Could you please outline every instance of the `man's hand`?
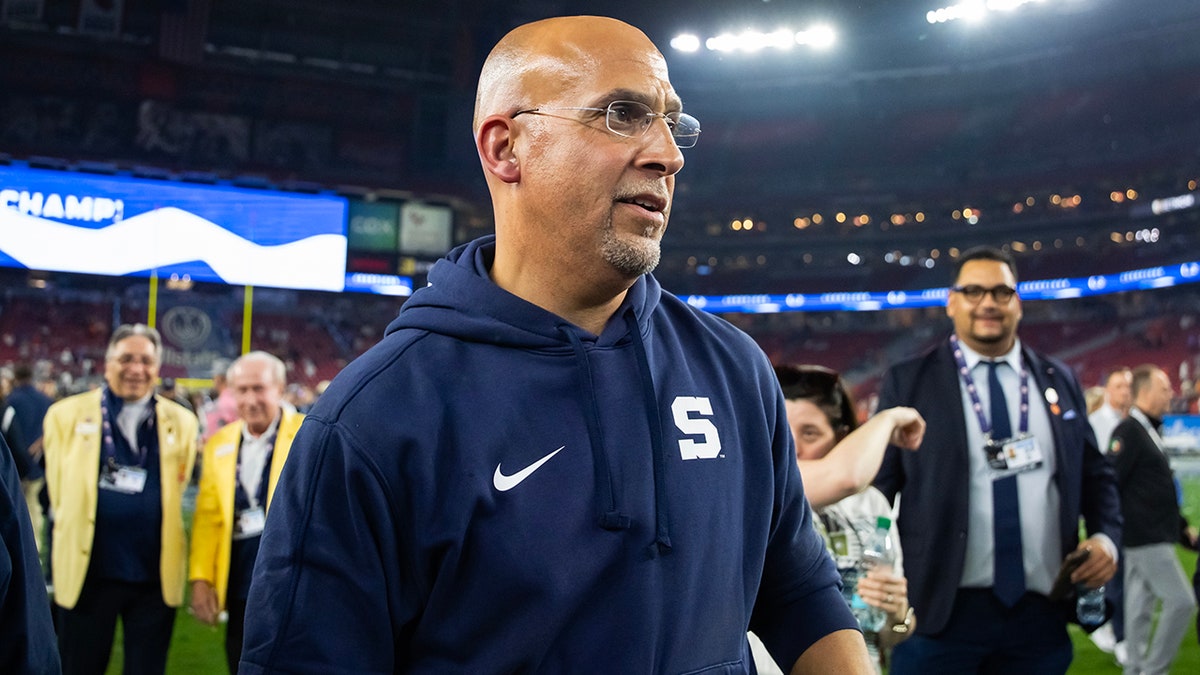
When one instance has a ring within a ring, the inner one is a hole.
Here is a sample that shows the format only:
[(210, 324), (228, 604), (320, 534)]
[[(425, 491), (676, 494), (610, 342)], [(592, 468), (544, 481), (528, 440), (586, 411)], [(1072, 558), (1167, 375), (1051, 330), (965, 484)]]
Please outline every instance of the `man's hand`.
[(191, 594), (191, 608), (195, 616), (201, 621), (210, 625), (216, 625), (219, 613), (218, 600), (214, 587), (206, 580), (193, 580)]
[(1193, 551), (1200, 550), (1200, 536), (1196, 527), (1192, 526), (1188, 526), (1182, 530), (1181, 543), (1186, 547)]
[(1110, 554), (1107, 547), (1094, 535), (1078, 545), (1077, 550), (1086, 549), (1090, 551), (1088, 558), (1071, 574), (1071, 582), (1076, 583), (1083, 583), (1090, 588), (1096, 588), (1108, 582), (1116, 574), (1117, 564), (1115, 560)]

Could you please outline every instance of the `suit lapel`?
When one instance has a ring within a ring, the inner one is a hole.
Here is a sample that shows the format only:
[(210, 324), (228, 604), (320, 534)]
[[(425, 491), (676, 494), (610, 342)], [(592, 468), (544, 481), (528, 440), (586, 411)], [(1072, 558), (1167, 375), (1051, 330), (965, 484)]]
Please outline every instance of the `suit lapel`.
[[(1066, 392), (1058, 392), (1061, 388), (1056, 373), (1056, 369), (1052, 367), (1030, 350), (1022, 346), (1023, 357), (1035, 382), (1035, 390), (1030, 392), (1030, 405), (1041, 405), (1046, 413), (1052, 433), (1055, 449), (1056, 465), (1055, 482), (1059, 484), (1060, 491), (1065, 487), (1061, 484), (1063, 477), (1062, 468), (1066, 460), (1062, 451), (1064, 445), (1060, 423), (1062, 406), (1067, 405), (1067, 401), (1060, 399)], [(1059, 393), (1060, 400), (1059, 415), (1047, 406), (1046, 391), (1052, 388)]]
[[(1066, 398), (1065, 384), (1058, 373), (1056, 368), (1023, 346), (1023, 356), (1029, 368), (1035, 383), (1036, 390), (1030, 392), (1031, 405), (1040, 405), (1045, 409), (1054, 445), (1055, 463), (1055, 471), (1052, 479), (1059, 492), (1060, 510), (1058, 514), (1059, 535), (1073, 531), (1079, 526), (1072, 522), (1066, 505), (1071, 501), (1073, 492), (1069, 484), (1070, 460), (1065, 453), (1066, 444), (1063, 435), (1062, 420), (1062, 411), (1073, 405)], [(1054, 388), (1059, 397), (1057, 414), (1048, 405), (1046, 398), (1046, 390)], [(1058, 554), (1062, 556), (1068, 552), (1064, 550)]]
[[(224, 428), (218, 433), (222, 434), (221, 442), (212, 451), (213, 475), (217, 477), (218, 497), (221, 501), (222, 512), (232, 514), (235, 509), (237, 482), (237, 461), (240, 450), (241, 432), (241, 421), (232, 423), (233, 428)], [(210, 467), (204, 467), (202, 471), (208, 471)]]
[(932, 390), (934, 395), (939, 397), (938, 407), (946, 412), (944, 419), (946, 421), (952, 442), (951, 446), (963, 449), (961, 452), (953, 453), (950, 459), (954, 464), (954, 475), (970, 476), (968, 453), (974, 450), (968, 446), (967, 423), (962, 411), (962, 394), (958, 369), (948, 342), (936, 352), (937, 363), (934, 372), (937, 380)]

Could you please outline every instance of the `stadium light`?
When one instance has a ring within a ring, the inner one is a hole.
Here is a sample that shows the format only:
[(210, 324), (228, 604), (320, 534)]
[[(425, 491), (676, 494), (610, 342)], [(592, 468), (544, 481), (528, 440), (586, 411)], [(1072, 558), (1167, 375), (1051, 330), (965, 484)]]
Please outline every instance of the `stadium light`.
[(801, 31), (793, 31), (788, 28), (779, 28), (769, 32), (746, 30), (740, 33), (725, 32), (702, 40), (695, 35), (687, 34), (678, 35), (670, 41), (671, 47), (679, 51), (692, 52), (698, 50), (701, 43), (710, 51), (726, 53), (734, 52), (753, 53), (768, 50), (788, 51), (799, 45), (807, 46), (819, 50), (827, 49), (837, 42), (837, 33), (830, 25), (818, 24)]
[(978, 22), (983, 20), (990, 13), (1011, 12), (1027, 4), (1045, 2), (1045, 0), (965, 0), (958, 3), (927, 12), (926, 17), (927, 22), (931, 24), (944, 23), (960, 19)]
[(826, 49), (832, 46), (837, 40), (837, 35), (831, 26), (823, 24), (819, 24), (809, 28), (807, 31), (798, 32), (795, 37), (797, 44), (806, 44), (818, 49)]
[(698, 51), (701, 45), (700, 38), (693, 34), (681, 34), (671, 39), (670, 46), (679, 51), (690, 53)]

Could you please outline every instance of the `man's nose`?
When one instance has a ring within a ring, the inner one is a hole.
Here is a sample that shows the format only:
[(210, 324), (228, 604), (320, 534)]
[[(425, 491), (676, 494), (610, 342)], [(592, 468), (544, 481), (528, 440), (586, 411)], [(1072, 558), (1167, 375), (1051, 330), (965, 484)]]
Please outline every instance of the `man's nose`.
[(658, 172), (665, 176), (670, 176), (679, 172), (684, 164), (684, 157), (675, 140), (670, 126), (665, 118), (657, 118), (645, 134), (646, 144), (638, 165)]

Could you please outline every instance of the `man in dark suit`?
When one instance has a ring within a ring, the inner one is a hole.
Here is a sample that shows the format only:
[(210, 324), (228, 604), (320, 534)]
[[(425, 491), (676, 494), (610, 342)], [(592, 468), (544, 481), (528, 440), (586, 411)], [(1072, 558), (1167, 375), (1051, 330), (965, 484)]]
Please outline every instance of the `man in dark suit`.
[[(1173, 473), (1161, 438), (1162, 416), (1169, 411), (1174, 390), (1167, 372), (1154, 365), (1144, 365), (1134, 369), (1132, 379), (1133, 405), (1128, 417), (1113, 430), (1110, 456), (1115, 466), (1124, 517), (1125, 585), (1125, 632), (1128, 642), (1127, 672), (1154, 674), (1168, 673), (1196, 608), (1185, 573), (1176, 554), (1177, 541), (1195, 549), (1197, 537), (1181, 512)], [(1151, 626), (1155, 612), (1160, 616), (1152, 639)]]
[(20, 475), (22, 491), (31, 519), (37, 548), (40, 552), (44, 547), (44, 520), (45, 514), (41, 494), (44, 488), (44, 471), (42, 459), (42, 428), (44, 417), (53, 400), (35, 386), (33, 369), (27, 364), (17, 364), (14, 369), (14, 386), (5, 403), (1, 425), (11, 425), (23, 444), (19, 447), (12, 444), (12, 439), (6, 434)]
[[(946, 306), (955, 332), (925, 354), (893, 366), (883, 378), (879, 407), (914, 406), (930, 422), (921, 452), (912, 454), (890, 447), (874, 484), (891, 499), (902, 492), (898, 522), (911, 601), (918, 619), (916, 635), (896, 648), (891, 674), (992, 672), (1063, 673), (1072, 659), (1072, 648), (1065, 626), (1074, 609), (1047, 599), (1064, 558), (1074, 550), (1087, 549), (1088, 557), (1071, 575), (1071, 581), (1095, 588), (1114, 575), (1122, 522), (1113, 471), (1099, 451), (1087, 420), (1084, 399), (1075, 377), (1061, 362), (1035, 353), (1016, 338), (1022, 314), (1014, 260), (1000, 249), (982, 247), (962, 253)], [(1078, 524), (1082, 514), (1090, 538), (1079, 543)]]

